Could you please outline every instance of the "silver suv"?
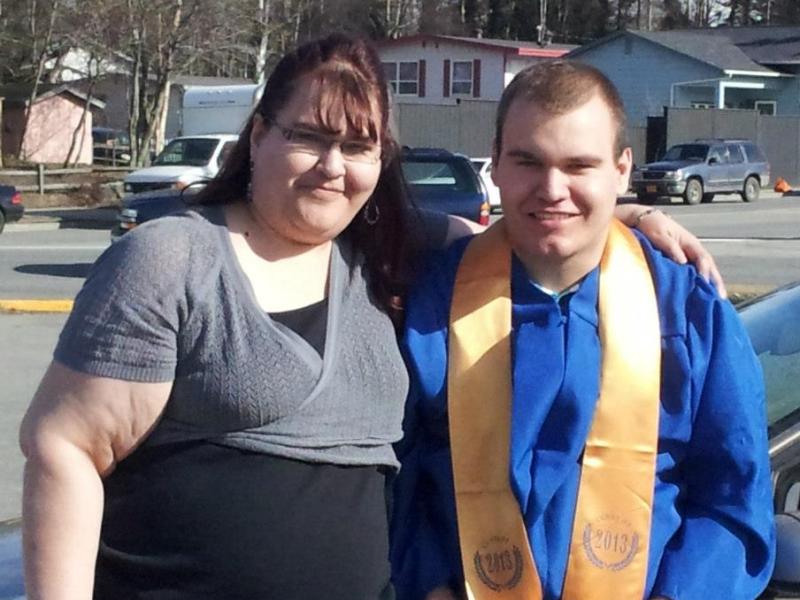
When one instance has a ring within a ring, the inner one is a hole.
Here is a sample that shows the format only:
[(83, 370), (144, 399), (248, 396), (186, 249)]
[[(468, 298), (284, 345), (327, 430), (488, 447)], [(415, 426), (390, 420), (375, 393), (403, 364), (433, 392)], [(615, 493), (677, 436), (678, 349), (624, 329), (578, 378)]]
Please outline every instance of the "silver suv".
[(681, 196), (686, 204), (696, 204), (711, 201), (716, 193), (739, 193), (745, 202), (757, 201), (761, 188), (769, 184), (770, 166), (762, 150), (754, 142), (737, 139), (699, 139), (693, 142), (680, 144), (671, 147), (661, 160), (634, 169), (631, 185), (640, 203), (652, 205), (659, 196)]

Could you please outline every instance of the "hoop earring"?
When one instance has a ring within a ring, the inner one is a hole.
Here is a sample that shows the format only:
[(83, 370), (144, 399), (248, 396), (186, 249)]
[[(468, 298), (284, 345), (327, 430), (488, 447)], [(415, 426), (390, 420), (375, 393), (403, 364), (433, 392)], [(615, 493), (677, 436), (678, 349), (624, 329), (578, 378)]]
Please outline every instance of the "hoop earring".
[(254, 163), (252, 159), (250, 159), (249, 164), (249, 174), (247, 183), (246, 188), (246, 192), (245, 199), (247, 203), (252, 203), (253, 197), (252, 184), (254, 167)]
[(367, 224), (371, 226), (375, 225), (378, 221), (380, 217), (380, 211), (378, 206), (376, 202), (375, 203), (371, 197), (366, 204), (363, 211), (363, 217)]

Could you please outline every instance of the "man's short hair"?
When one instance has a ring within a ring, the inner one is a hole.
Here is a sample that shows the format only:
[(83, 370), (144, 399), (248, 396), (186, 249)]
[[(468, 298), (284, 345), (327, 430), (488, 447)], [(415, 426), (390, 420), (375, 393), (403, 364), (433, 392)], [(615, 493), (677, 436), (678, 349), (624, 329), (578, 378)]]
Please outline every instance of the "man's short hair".
[(538, 105), (544, 110), (555, 115), (566, 113), (581, 106), (597, 94), (606, 102), (616, 126), (614, 146), (617, 157), (627, 146), (625, 131), (626, 121), (624, 106), (616, 87), (604, 74), (594, 67), (587, 64), (568, 60), (560, 60), (536, 63), (519, 72), (505, 89), (499, 103), (496, 118), (495, 145), (498, 155), (501, 150), (503, 127), (509, 108), (515, 99), (520, 98)]

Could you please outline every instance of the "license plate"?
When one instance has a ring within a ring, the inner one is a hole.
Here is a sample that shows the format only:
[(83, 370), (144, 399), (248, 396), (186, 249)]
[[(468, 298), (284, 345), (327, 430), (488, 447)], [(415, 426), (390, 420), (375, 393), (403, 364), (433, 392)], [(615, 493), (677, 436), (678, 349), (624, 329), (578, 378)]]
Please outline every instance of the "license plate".
[(653, 185), (650, 185), (646, 186), (646, 192), (649, 193), (656, 193), (657, 191), (657, 186)]

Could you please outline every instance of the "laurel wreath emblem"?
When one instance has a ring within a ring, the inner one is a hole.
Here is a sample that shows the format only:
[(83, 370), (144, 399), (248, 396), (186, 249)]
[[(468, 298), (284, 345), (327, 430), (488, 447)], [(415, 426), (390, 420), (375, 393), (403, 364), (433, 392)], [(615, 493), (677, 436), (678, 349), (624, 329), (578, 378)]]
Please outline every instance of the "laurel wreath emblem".
[(605, 570), (618, 571), (624, 569), (631, 563), (638, 551), (639, 547), (639, 537), (637, 533), (633, 533), (629, 550), (625, 557), (618, 561), (612, 562), (608, 562), (603, 560), (595, 553), (591, 543), (592, 525), (587, 524), (583, 532), (582, 544), (587, 557), (594, 566)]
[(479, 551), (475, 552), (473, 560), (476, 571), (480, 579), (487, 587), (493, 591), (498, 592), (506, 589), (510, 590), (517, 586), (521, 579), (523, 568), (523, 560), (521, 552), (517, 546), (513, 546), (514, 566), (514, 570), (510, 578), (505, 582), (497, 582), (487, 573), (483, 565), (482, 559)]

